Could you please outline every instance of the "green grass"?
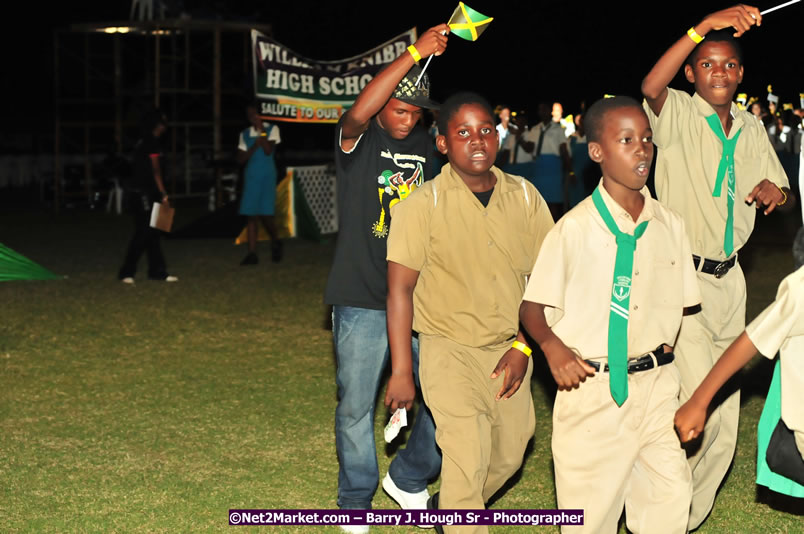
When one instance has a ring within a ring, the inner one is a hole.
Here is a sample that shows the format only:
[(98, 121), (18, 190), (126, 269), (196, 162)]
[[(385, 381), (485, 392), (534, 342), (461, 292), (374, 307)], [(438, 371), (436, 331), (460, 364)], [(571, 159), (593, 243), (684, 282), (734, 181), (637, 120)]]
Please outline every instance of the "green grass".
[[(182, 279), (177, 285), (142, 281), (131, 287), (118, 283), (115, 274), (130, 232), (127, 218), (94, 213), (0, 215), (0, 242), (68, 278), (50, 282), (7, 282), (0, 285), (0, 529), (4, 532), (213, 532), (229, 530), (227, 513), (230, 508), (336, 508), (337, 466), (333, 433), (336, 392), (331, 336), (322, 295), (334, 244), (289, 240), (284, 262), (271, 265), (266, 246), (256, 269), (237, 266), (245, 251), (228, 240), (165, 240), (164, 245), (170, 271)], [(769, 364), (759, 359), (744, 374), (744, 395), (740, 437), (735, 464), (701, 533), (802, 532), (802, 523), (800, 503), (775, 499), (755, 486), (755, 428), (769, 379)], [(538, 428), (521, 472), (492, 506), (496, 508), (554, 508), (554, 493), (550, 446), (552, 382), (541, 365), (533, 383)], [(752, 317), (773, 299), (778, 282), (791, 270), (792, 258), (782, 238), (769, 246), (756, 245), (750, 266), (748, 316)], [(379, 405), (376, 426), (379, 460), (383, 473), (391, 459), (381, 436), (385, 410)], [(310, 527), (238, 527), (243, 531), (308, 532)], [(374, 508), (396, 508), (381, 490), (374, 499)], [(394, 533), (423, 531), (409, 527), (382, 527), (373, 530)], [(525, 532), (525, 527), (493, 527), (493, 532)], [(316, 532), (337, 532), (336, 527), (320, 527)]]

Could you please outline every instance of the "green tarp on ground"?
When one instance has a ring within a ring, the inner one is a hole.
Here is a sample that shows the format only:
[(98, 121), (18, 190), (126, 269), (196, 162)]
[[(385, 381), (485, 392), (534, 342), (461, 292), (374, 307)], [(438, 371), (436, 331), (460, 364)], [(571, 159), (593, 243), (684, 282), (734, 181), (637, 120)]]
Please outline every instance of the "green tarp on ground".
[(59, 279), (63, 277), (57, 275), (0, 243), (0, 281), (29, 280), (40, 280)]

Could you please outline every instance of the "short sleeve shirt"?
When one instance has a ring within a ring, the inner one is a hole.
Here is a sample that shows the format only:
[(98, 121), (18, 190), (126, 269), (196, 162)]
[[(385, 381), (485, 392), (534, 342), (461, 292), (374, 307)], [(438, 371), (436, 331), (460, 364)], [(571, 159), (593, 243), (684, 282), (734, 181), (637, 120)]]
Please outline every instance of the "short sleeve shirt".
[(540, 154), (545, 155), (551, 155), (560, 156), (560, 146), (568, 142), (563, 128), (559, 123), (551, 122), (545, 127), (542, 123), (533, 129), (539, 133), (535, 137), (534, 157), (536, 157), (536, 146), (538, 146), (540, 136), (544, 135)]
[(154, 177), (152, 157), (162, 157), (162, 151), (160, 140), (152, 135), (147, 135), (141, 139), (136, 144), (131, 157), (132, 165), (132, 171), (129, 189), (146, 194), (155, 199), (161, 197), (156, 183)]
[(346, 152), (340, 146), (341, 125), (337, 126), (335, 138), (335, 158), (337, 178), (338, 222), (339, 229), (335, 255), (325, 291), (325, 304), (382, 310), (386, 308), (387, 279), (386, 244), (391, 221), (391, 207), (407, 199), (410, 194), (424, 183), (432, 139), (419, 124), (403, 140), (394, 139), (379, 124), (375, 117), (350, 151)]
[[(544, 304), (547, 323), (564, 344), (583, 358), (604, 361), (608, 353), (608, 325), (612, 298), (614, 266), (617, 248), (614, 235), (608, 230), (590, 195), (561, 218), (545, 239), (533, 269), (523, 300)], [(634, 257), (629, 307), (628, 342), (628, 358), (638, 357), (654, 350), (661, 344), (674, 345), (684, 309), (702, 302), (683, 222), (680, 217), (651, 198), (646, 186), (641, 192), (645, 198), (644, 208), (636, 221), (600, 186), (601, 195), (620, 231), (632, 234), (638, 224), (648, 220), (646, 231), (637, 241)]]
[[(250, 145), (246, 141), (246, 136), (253, 138), (258, 136), (257, 130), (252, 126), (247, 128), (240, 133), (238, 143), (238, 150), (247, 151)], [(281, 144), (281, 138), (279, 128), (278, 126), (274, 124), (264, 123), (264, 130), (270, 130), (267, 135), (268, 141), (272, 141), (277, 144)]]
[[(668, 96), (658, 117), (644, 101), (643, 106), (650, 120), (654, 142), (659, 149), (656, 160), (655, 183), (658, 200), (680, 214), (685, 222), (693, 253), (704, 257), (722, 260), (727, 259), (723, 247), (727, 216), (727, 196), (725, 180), (719, 197), (712, 196), (722, 151), (722, 144), (707, 122), (706, 117), (715, 113), (714, 109), (696, 93), (692, 96), (684, 92), (668, 88)], [(734, 206), (734, 249), (739, 250), (752, 234), (757, 210), (755, 204), (747, 205), (743, 200), (759, 182), (766, 178), (780, 187), (788, 187), (788, 180), (772, 147), (762, 123), (748, 112), (740, 110), (732, 103), (733, 124), (727, 137), (732, 138), (741, 130), (734, 156), (736, 191)]]
[(780, 352), (781, 378), (781, 408), (782, 418), (790, 429), (799, 432), (804, 432), (804, 360), (804, 266), (785, 278), (779, 286), (775, 301), (756, 317), (746, 328), (746, 334), (762, 355), (770, 359), (774, 358)]
[(487, 207), (483, 206), (448, 163), (434, 180), (413, 193), (406, 201), (392, 208), (393, 220), (388, 242), (388, 260), (420, 272), (414, 293), (414, 330), (426, 334), (439, 335), (468, 346), (481, 347), (503, 342), (518, 333), (518, 312), (526, 281), (545, 235), (554, 224), (549, 209), (538, 191), (524, 179), (505, 174), (496, 167), (491, 167), (497, 181)]

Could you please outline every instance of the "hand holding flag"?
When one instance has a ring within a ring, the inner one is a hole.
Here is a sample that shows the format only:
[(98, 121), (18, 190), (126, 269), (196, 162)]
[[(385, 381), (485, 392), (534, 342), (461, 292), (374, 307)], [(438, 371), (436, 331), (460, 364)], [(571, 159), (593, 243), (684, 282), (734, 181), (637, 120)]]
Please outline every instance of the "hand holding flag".
[(413, 45), (422, 58), (441, 55), (446, 50), (448, 39), (447, 35), (450, 31), (448, 24), (441, 24), (429, 29), (420, 36)]

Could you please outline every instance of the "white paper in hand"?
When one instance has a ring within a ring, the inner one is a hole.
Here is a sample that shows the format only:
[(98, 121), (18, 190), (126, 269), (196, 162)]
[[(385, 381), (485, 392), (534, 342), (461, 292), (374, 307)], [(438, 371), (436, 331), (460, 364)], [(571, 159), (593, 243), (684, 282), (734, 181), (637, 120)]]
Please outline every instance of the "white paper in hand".
[(159, 218), (160, 209), (162, 204), (154, 202), (152, 208), (150, 222), (150, 227), (157, 228), (157, 222)]
[(404, 407), (396, 410), (389, 421), (384, 430), (384, 437), (386, 442), (389, 443), (398, 435), (402, 427), (407, 426), (406, 410)]

